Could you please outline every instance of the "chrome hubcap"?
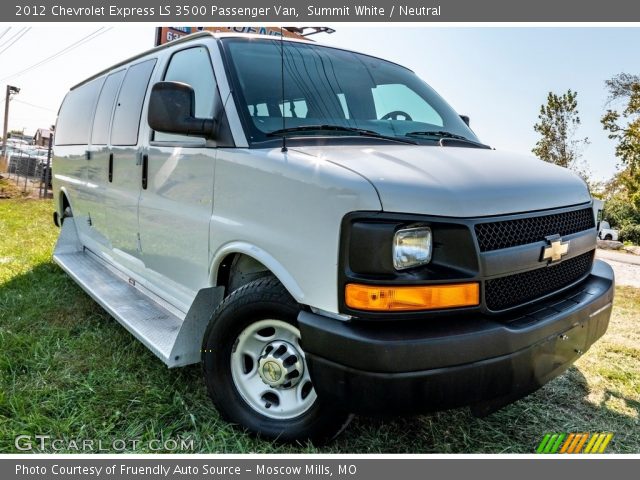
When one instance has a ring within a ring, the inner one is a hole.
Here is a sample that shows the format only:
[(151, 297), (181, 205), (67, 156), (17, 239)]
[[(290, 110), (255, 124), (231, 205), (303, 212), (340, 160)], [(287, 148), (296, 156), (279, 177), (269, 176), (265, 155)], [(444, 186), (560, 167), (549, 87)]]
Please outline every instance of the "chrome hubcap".
[(231, 371), (234, 384), (242, 397), (249, 406), (260, 414), (277, 419), (291, 419), (303, 414), (313, 405), (317, 397), (310, 379), (303, 352), (299, 345), (300, 335), (298, 328), (279, 320), (262, 320), (249, 326), (241, 332), (235, 343), (231, 358)]
[(291, 388), (296, 386), (302, 378), (304, 371), (304, 364), (301, 358), (300, 352), (292, 345), (284, 341), (276, 341), (267, 345), (263, 351), (258, 364), (258, 373), (264, 383), (273, 388)]

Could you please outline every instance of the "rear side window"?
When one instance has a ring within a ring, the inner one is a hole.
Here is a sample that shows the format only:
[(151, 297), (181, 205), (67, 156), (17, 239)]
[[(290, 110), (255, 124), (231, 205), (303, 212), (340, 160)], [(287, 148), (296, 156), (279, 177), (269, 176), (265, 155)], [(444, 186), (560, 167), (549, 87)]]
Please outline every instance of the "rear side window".
[(142, 107), (148, 84), (157, 59), (151, 59), (132, 66), (127, 70), (118, 98), (114, 115), (111, 133), (111, 145), (129, 146), (137, 144)]
[[(208, 50), (203, 47), (192, 47), (175, 53), (172, 57), (164, 77), (164, 81), (174, 81), (183, 82), (193, 87), (195, 99), (195, 116), (199, 118), (212, 118), (216, 91), (216, 85)], [(193, 141), (193, 137), (171, 134), (160, 132), (155, 132), (154, 141)]]
[(126, 71), (122, 70), (108, 76), (103, 85), (96, 108), (92, 132), (92, 144), (97, 145), (103, 145), (108, 143), (109, 133), (109, 126), (116, 96), (125, 73)]
[(56, 145), (79, 145), (88, 144), (89, 138), (90, 127), (92, 123), (91, 119), (96, 102), (104, 77), (94, 80), (77, 88), (70, 91), (65, 98), (60, 109), (56, 127), (55, 141)]

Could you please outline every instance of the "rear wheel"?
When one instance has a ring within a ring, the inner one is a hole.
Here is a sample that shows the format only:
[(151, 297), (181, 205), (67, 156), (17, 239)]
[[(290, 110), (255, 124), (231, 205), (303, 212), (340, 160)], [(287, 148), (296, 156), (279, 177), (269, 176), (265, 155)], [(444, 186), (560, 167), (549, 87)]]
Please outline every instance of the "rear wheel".
[(298, 441), (311, 440), (317, 443), (323, 443), (335, 437), (348, 423), (349, 415), (337, 407), (323, 402), (316, 394), (300, 341), (300, 332), (295, 322), (301, 309), (276, 278), (270, 275), (249, 283), (229, 295), (216, 310), (204, 336), (202, 360), (204, 377), (210, 397), (223, 417), (246, 428), (252, 433), (283, 441)]
[(65, 218), (69, 218), (73, 217), (73, 214), (70, 205), (69, 207), (68, 205), (64, 207), (62, 214), (60, 218), (60, 225), (61, 227), (64, 223)]
[(604, 239), (607, 240), (612, 240), (612, 236), (611, 234), (607, 234)]

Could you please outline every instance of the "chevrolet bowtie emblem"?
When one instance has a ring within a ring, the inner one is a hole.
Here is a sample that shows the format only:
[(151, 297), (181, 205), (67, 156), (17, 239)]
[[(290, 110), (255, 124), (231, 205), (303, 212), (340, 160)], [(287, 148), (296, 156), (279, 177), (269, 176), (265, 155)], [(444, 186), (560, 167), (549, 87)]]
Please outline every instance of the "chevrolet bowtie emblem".
[(569, 246), (570, 242), (562, 242), (560, 235), (554, 235), (545, 239), (549, 242), (549, 246), (543, 247), (541, 261), (547, 260), (551, 263), (559, 261), (563, 256), (567, 254), (569, 250)]

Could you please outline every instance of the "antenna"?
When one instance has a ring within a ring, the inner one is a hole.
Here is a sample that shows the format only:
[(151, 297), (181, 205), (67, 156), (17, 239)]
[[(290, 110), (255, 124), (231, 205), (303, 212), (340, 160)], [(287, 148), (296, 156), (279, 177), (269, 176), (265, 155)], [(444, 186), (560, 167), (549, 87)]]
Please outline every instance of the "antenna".
[(282, 111), (282, 127), (283, 131), (281, 152), (285, 153), (289, 150), (286, 145), (286, 134), (284, 131), (286, 126), (285, 123), (286, 119), (285, 104), (285, 86), (284, 73), (285, 69), (284, 54), (283, 28), (281, 25), (280, 30), (280, 36), (281, 58), (281, 89)]

